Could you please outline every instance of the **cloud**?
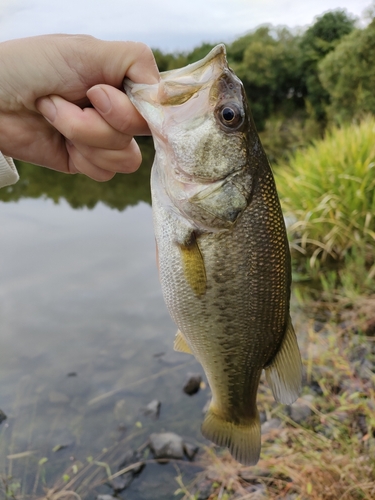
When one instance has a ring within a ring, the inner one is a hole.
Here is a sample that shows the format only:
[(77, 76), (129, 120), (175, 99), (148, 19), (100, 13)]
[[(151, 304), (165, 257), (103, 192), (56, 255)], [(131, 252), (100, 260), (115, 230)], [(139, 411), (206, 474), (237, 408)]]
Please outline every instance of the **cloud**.
[(350, 0), (316, 0), (312, 2), (303, 2), (296, 0), (191, 0), (187, 2), (178, 2), (170, 0), (63, 0), (59, 2), (48, 0), (0, 0), (0, 40), (49, 33), (85, 33), (106, 39), (129, 39), (143, 41), (154, 47), (164, 50), (189, 50), (203, 42), (228, 41), (264, 23), (281, 24), (292, 26), (310, 24), (317, 15), (340, 6), (358, 15), (368, 4), (368, 0), (358, 0), (354, 3)]

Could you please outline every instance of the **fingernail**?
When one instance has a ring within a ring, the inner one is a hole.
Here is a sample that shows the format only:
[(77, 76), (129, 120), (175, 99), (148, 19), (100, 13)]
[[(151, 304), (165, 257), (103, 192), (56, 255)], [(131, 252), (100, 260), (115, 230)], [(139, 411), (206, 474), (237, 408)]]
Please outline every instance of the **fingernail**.
[(39, 99), (36, 103), (36, 107), (41, 114), (45, 117), (45, 119), (51, 123), (53, 123), (55, 119), (57, 114), (57, 110), (55, 105), (52, 100), (48, 97), (46, 97)]
[(100, 112), (104, 114), (109, 112), (111, 108), (111, 102), (107, 94), (100, 86), (97, 86), (92, 88), (87, 91), (87, 95), (94, 107)]

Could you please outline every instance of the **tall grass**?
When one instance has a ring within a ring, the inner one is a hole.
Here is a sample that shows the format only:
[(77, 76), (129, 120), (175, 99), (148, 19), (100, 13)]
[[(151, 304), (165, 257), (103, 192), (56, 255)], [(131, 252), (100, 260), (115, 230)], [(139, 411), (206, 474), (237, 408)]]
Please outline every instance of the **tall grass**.
[(375, 241), (375, 118), (367, 116), (358, 124), (352, 124), (330, 130), (323, 140), (316, 141), (304, 150), (298, 151), (290, 158), (287, 164), (279, 165), (276, 172), (276, 181), (284, 213), (292, 222), (289, 228), (293, 247), (310, 257), (310, 262), (313, 267), (318, 258), (324, 260), (329, 256), (336, 260), (343, 260), (345, 256), (353, 247), (364, 250), (373, 260), (373, 253), (368, 251)]

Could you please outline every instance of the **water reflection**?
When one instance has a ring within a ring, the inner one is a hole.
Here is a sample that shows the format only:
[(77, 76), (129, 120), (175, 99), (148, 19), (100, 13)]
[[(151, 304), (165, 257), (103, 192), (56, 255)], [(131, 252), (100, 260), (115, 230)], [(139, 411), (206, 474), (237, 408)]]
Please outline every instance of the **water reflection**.
[[(134, 445), (140, 445), (152, 431), (171, 430), (191, 439), (200, 438), (201, 411), (207, 399), (207, 391), (202, 391), (191, 399), (183, 394), (181, 388), (188, 371), (202, 371), (190, 356), (174, 352), (172, 347), (175, 328), (164, 306), (157, 275), (149, 191), (149, 165), (145, 164), (136, 175), (118, 176), (109, 183), (97, 184), (81, 176), (67, 176), (36, 167), (20, 165), (21, 181), (9, 190), (1, 190), (0, 217), (0, 407), (9, 417), (0, 427), (0, 475), (13, 477), (20, 485), (17, 495), (42, 495), (45, 487), (62, 477), (72, 457), (85, 463), (88, 458), (135, 432)], [(127, 498), (141, 499), (174, 498), (176, 472), (172, 467), (159, 469), (150, 467), (145, 475), (136, 480), (127, 493)], [(160, 420), (153, 422), (140, 414), (140, 408), (155, 398), (162, 401)], [(57, 451), (52, 450), (57, 446), (67, 446)], [(155, 493), (159, 484), (160, 496)], [(103, 486), (103, 494), (110, 490)]]
[(154, 151), (151, 138), (145, 137), (138, 140), (142, 151), (142, 167), (136, 172), (130, 175), (118, 174), (110, 181), (103, 183), (96, 182), (83, 175), (63, 175), (51, 170), (39, 168), (23, 162), (16, 162), (20, 175), (20, 180), (17, 184), (0, 190), (0, 200), (7, 202), (12, 201), (17, 201), (24, 197), (33, 198), (47, 197), (55, 202), (64, 198), (72, 208), (81, 208), (86, 207), (92, 209), (100, 201), (108, 207), (123, 210), (130, 205), (136, 205), (140, 200), (150, 204), (151, 200), (149, 183), (151, 166), (153, 161)]

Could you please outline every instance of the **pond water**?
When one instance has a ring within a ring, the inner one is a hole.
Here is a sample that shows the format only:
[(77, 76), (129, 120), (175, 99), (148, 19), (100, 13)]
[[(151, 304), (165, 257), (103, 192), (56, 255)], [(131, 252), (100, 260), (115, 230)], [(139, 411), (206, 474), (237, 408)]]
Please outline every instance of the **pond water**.
[[(209, 395), (207, 388), (190, 398), (181, 391), (188, 372), (204, 372), (191, 356), (172, 351), (175, 329), (163, 301), (155, 263), (155, 252), (148, 184), (150, 165), (146, 164), (139, 173), (129, 176), (118, 176), (110, 183), (98, 184), (79, 176), (67, 176), (29, 165), (20, 165), (21, 181), (12, 188), (0, 190), (0, 408), (8, 417), (0, 426), (0, 475), (18, 495), (41, 495), (59, 481), (75, 461), (85, 464), (105, 448), (115, 450), (116, 460), (128, 450), (144, 443), (151, 432), (174, 431), (193, 442), (205, 442), (200, 434), (203, 407)], [(177, 470), (172, 466), (149, 465), (126, 491), (126, 499), (175, 499)], [(140, 409), (156, 398), (162, 402), (160, 420), (153, 421), (142, 415)], [(116, 463), (113, 453), (106, 461), (111, 467)], [(95, 491), (110, 493), (110, 488), (103, 486)], [(93, 492), (86, 498), (97, 498)]]

